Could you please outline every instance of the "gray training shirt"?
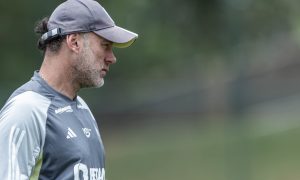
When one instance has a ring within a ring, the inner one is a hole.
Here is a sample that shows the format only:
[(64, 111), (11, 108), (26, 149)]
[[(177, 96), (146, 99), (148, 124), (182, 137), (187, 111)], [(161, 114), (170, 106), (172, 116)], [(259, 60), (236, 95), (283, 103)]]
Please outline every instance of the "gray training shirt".
[(54, 90), (35, 72), (31, 80), (16, 90), (7, 101), (0, 113), (0, 177), (4, 180), (23, 180), (27, 179), (56, 180), (105, 180), (105, 167), (104, 150), (103, 146), (96, 122), (90, 110), (84, 101), (78, 95), (73, 101)]

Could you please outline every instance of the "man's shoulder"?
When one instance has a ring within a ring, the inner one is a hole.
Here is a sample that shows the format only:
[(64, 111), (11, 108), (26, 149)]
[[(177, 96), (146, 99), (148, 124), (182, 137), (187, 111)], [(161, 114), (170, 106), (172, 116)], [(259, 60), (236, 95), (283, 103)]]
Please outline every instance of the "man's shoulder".
[(30, 80), (19, 87), (12, 93), (9, 99), (10, 99), (23, 93), (29, 91), (39, 92), (41, 88), (42, 89), (43, 88), (39, 87), (39, 83), (38, 82), (31, 79), (32, 80)]
[(5, 124), (13, 124), (19, 126), (24, 126), (22, 125), (33, 127), (35, 127), (35, 124), (40, 124), (37, 122), (44, 122), (46, 121), (47, 113), (49, 107), (51, 103), (51, 101), (47, 98), (35, 92), (31, 91), (26, 91), (14, 96), (8, 101), (6, 103), (0, 112), (0, 122), (2, 122)]
[[(13, 92), (7, 101), (8, 102), (12, 100), (13, 99), (17, 99), (20, 103), (24, 102), (22, 103), (34, 104), (34, 102), (27, 102), (27, 100), (36, 100), (48, 98), (50, 100), (53, 96), (44, 86), (44, 85), (39, 82), (35, 76), (33, 76), (30, 80), (19, 87)], [(25, 101), (25, 102), (23, 101), (24, 99)]]
[(18, 108), (21, 112), (25, 113), (29, 111), (33, 111), (49, 105), (52, 102), (48, 98), (36, 92), (32, 91), (25, 91), (18, 94), (12, 96), (6, 103), (4, 107), (17, 110)]
[(29, 106), (36, 106), (41, 104), (39, 103), (46, 102), (50, 103), (50, 99), (43, 95), (39, 93), (34, 91), (28, 90), (15, 95), (11, 97), (9, 101), (7, 102), (12, 102), (16, 104), (24, 105)]

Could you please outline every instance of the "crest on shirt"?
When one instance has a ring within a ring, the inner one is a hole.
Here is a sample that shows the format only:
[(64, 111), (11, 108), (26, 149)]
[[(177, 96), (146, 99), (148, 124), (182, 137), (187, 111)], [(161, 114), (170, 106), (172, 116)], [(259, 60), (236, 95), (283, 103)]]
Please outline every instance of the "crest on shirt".
[(83, 131), (87, 138), (89, 138), (91, 134), (91, 129), (87, 128), (82, 128)]

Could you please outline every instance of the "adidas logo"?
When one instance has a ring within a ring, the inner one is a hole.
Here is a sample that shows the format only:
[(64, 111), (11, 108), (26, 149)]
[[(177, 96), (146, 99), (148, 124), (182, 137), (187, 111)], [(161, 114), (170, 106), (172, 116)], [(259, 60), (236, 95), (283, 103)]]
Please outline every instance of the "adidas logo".
[(65, 112), (73, 112), (73, 110), (71, 106), (70, 105), (60, 108), (56, 109), (55, 112), (57, 114), (61, 114)]
[(66, 138), (68, 139), (77, 137), (77, 136), (71, 128), (68, 128), (68, 132)]

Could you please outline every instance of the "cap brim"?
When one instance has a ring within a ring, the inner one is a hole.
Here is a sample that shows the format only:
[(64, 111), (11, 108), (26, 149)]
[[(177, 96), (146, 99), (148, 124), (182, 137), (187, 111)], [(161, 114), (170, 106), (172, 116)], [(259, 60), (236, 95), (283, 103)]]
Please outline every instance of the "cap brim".
[(138, 38), (138, 34), (135, 33), (127, 30), (123, 28), (116, 26), (115, 26), (108, 28), (95, 31), (94, 32), (100, 36), (112, 42), (113, 42), (113, 46), (119, 48), (124, 48), (128, 47)]

